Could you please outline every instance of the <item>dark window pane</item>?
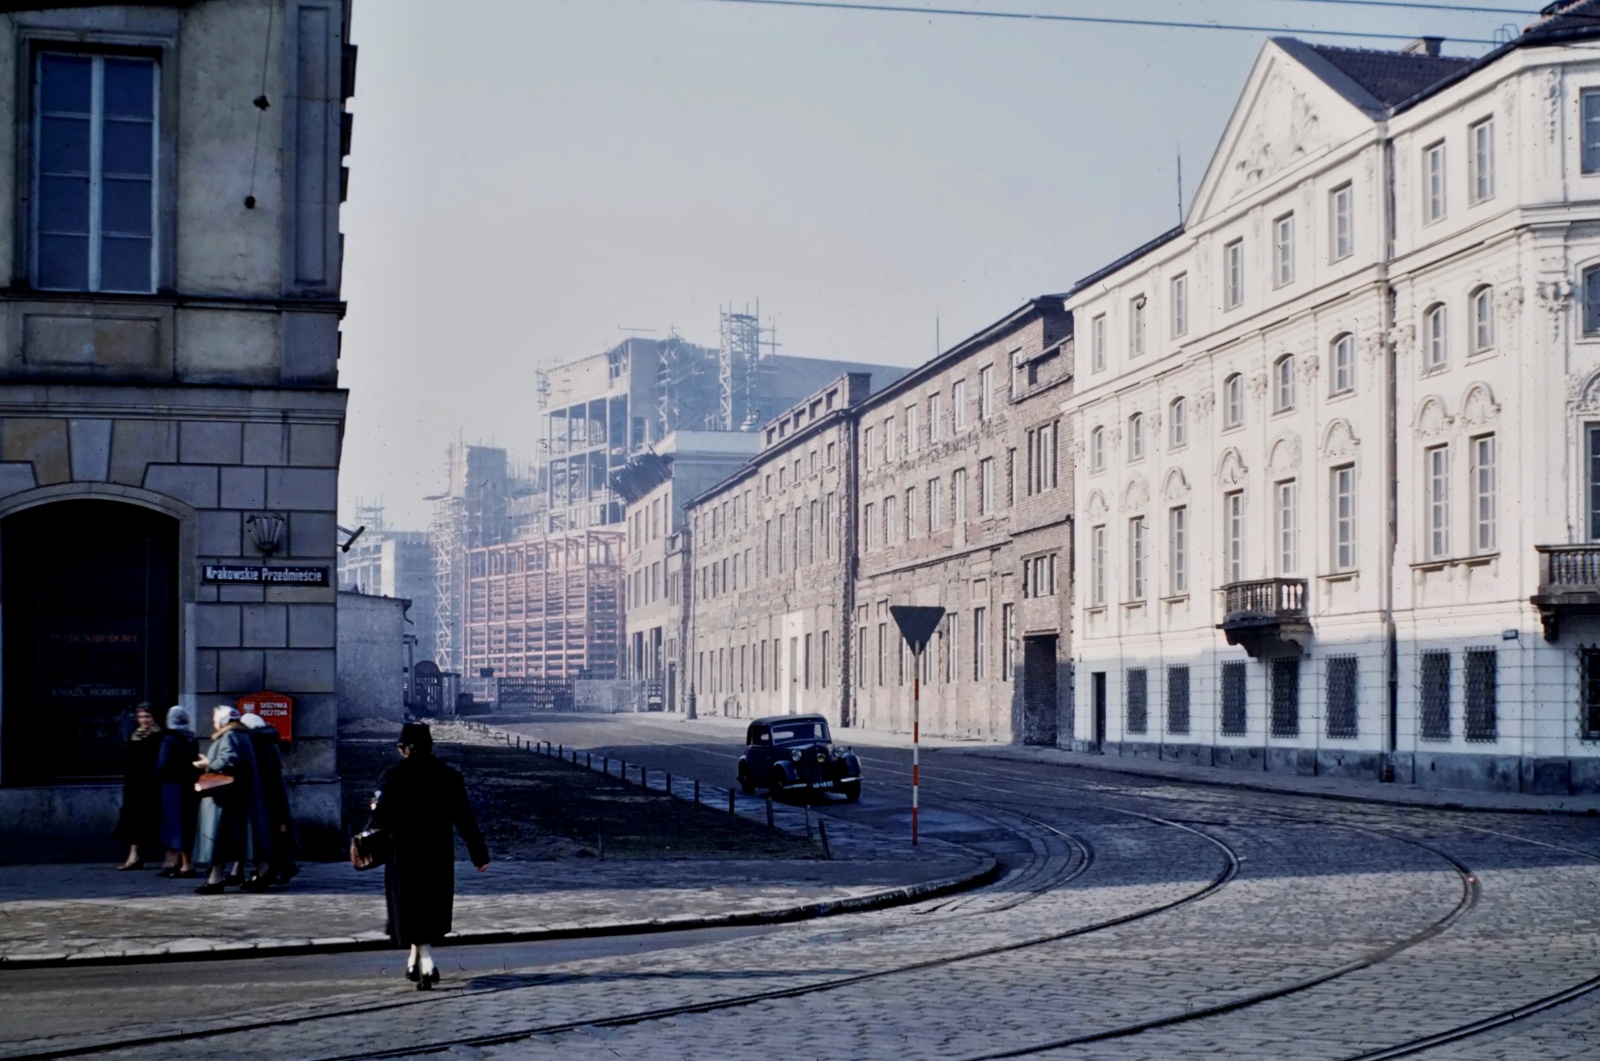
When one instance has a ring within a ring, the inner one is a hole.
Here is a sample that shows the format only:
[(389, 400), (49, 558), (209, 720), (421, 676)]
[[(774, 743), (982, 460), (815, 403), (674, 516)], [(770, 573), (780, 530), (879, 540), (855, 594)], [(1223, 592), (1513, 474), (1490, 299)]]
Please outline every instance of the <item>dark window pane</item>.
[(1190, 699), (1189, 667), (1185, 665), (1168, 666), (1168, 732), (1175, 735), (1185, 735), (1189, 733), (1190, 725)]
[(1299, 735), (1299, 685), (1300, 669), (1299, 660), (1276, 658), (1271, 661), (1271, 732), (1273, 737), (1295, 737)]
[(150, 273), (151, 241), (147, 238), (121, 238), (107, 237), (101, 241), (101, 278), (100, 289), (108, 291), (147, 292), (151, 290)]
[(1146, 734), (1148, 727), (1147, 670), (1143, 668), (1127, 669), (1127, 720), (1126, 729), (1131, 734)]
[(39, 163), (42, 172), (88, 172), (90, 167), (90, 122), (87, 118), (42, 117), (40, 123)]
[(1583, 329), (1586, 334), (1593, 334), (1600, 331), (1600, 268), (1587, 270), (1583, 275), (1583, 308), (1584, 312)]
[(147, 179), (114, 178), (105, 180), (102, 185), (102, 205), (101, 230), (111, 234), (147, 236), (151, 234), (151, 182)]
[(1353, 738), (1358, 736), (1358, 659), (1354, 656), (1329, 657), (1326, 667), (1327, 712), (1326, 716), (1327, 734), (1330, 738)]
[(86, 57), (51, 55), (43, 55), (40, 60), (40, 101), (42, 109), (47, 112), (73, 112), (87, 114), (91, 109), (91, 76), (92, 60)]
[(89, 225), (89, 181), (87, 177), (44, 177), (40, 179), (39, 200), (39, 230), (43, 232), (88, 234)]
[(1497, 657), (1494, 649), (1469, 649), (1466, 653), (1465, 684), (1465, 736), (1468, 741), (1493, 741), (1497, 739)]
[(88, 287), (88, 238), (84, 236), (57, 236), (41, 234), (39, 238), (39, 283), (40, 288), (55, 289), (82, 290)]
[(152, 173), (153, 147), (153, 123), (121, 120), (105, 122), (103, 130), (102, 151), (102, 169), (103, 173), (148, 176)]
[(154, 95), (153, 62), (147, 60), (107, 58), (104, 63), (104, 111), (107, 116), (153, 117)]

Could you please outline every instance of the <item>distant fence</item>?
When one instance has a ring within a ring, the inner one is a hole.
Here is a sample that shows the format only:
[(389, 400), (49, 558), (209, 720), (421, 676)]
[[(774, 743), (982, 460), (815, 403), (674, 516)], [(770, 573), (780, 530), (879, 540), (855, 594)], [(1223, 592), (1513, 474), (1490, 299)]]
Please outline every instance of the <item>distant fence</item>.
[(564, 679), (507, 679), (498, 681), (496, 707), (501, 710), (556, 711), (574, 711), (574, 682)]
[(573, 682), (573, 710), (583, 712), (616, 713), (642, 712), (648, 709), (650, 688), (652, 683), (644, 681), (618, 680), (579, 680)]

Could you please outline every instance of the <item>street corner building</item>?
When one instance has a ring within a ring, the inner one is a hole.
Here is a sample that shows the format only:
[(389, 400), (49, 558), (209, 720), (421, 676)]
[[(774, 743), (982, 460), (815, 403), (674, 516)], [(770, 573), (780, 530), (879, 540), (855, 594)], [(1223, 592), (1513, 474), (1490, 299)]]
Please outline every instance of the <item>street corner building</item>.
[(1068, 402), (1076, 461), (1075, 747), (1241, 768), (1352, 775), (1428, 785), (1552, 793), (1600, 791), (1600, 207), (1600, 58), (1575, 44), (1600, 39), (1600, 2), (1554, 4), (1520, 35), (1477, 60), (1446, 58), (1432, 37), (1391, 53), (1276, 39), (1264, 45), (1183, 224), (1080, 283), (1067, 298), (1085, 341), (1078, 379)]
[(331, 850), (341, 833), (335, 746), (335, 510), (346, 393), (338, 388), (341, 255), (340, 219), (356, 52), (347, 42), (349, 0), (175, 0), (162, 4), (9, 3), (0, 19), (0, 153), (0, 450), (0, 850), (34, 859), (100, 857), (109, 853), (131, 705), (193, 706), (203, 735), (212, 705), (268, 689), (294, 697), (292, 741), (285, 753), (295, 811), (308, 850)]

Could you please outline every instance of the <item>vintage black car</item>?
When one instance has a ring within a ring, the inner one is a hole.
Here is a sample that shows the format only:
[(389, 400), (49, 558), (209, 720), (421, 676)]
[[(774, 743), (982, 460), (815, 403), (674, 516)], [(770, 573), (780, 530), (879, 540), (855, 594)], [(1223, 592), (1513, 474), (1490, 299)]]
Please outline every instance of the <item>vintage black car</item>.
[(793, 715), (754, 719), (748, 728), (746, 752), (738, 762), (738, 780), (742, 791), (748, 796), (763, 788), (774, 794), (789, 791), (809, 790), (838, 792), (852, 803), (861, 797), (861, 771), (859, 759), (850, 749), (832, 745), (827, 719), (820, 715)]

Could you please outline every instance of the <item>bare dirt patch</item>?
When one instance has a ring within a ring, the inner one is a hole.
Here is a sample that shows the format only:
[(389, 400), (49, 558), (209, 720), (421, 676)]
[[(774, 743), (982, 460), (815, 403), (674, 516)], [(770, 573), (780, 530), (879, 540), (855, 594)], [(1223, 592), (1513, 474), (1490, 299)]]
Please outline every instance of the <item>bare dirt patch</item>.
[[(646, 859), (807, 859), (821, 857), (817, 847), (803, 838), (770, 829), (714, 808), (673, 797), (522, 749), (486, 742), (481, 736), (435, 727), (436, 755), (462, 771), (482, 830), (495, 858), (544, 859), (597, 856), (602, 845), (605, 858)], [(352, 737), (347, 729), (339, 747), (346, 827), (357, 832), (367, 824), (371, 796), (383, 771), (398, 759), (393, 736)]]

